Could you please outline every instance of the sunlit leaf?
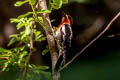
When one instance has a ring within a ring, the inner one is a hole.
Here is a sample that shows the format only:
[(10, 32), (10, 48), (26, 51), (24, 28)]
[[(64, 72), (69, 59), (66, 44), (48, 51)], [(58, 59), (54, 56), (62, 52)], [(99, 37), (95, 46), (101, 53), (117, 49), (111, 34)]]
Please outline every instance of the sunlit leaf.
[(15, 38), (12, 38), (9, 42), (7, 46), (10, 46), (17, 41), (19, 40)]
[(44, 39), (46, 38), (42, 39), (43, 35), (41, 34), (42, 35), (38, 35), (35, 39), (35, 41), (39, 41), (46, 40)]
[(28, 24), (32, 25), (32, 23), (34, 19), (31, 17), (30, 18), (29, 17), (27, 21), (28, 23)]
[(34, 30), (35, 36), (36, 37), (37, 37), (42, 33), (40, 31)]
[(47, 66), (37, 66), (37, 68), (42, 70), (49, 69), (49, 67)]
[(19, 51), (23, 51), (25, 47), (26, 46), (22, 46), (20, 47), (16, 47), (11, 49), (11, 51), (15, 52)]
[(54, 9), (58, 9), (61, 8), (62, 4), (62, 0), (53, 0), (53, 2), (52, 6)]
[(25, 34), (28, 35), (29, 35), (31, 31), (30, 26), (27, 26), (25, 30)]
[(4, 48), (0, 48), (0, 53), (5, 53), (8, 52), (6, 53), (10, 52), (10, 51)]
[(0, 54), (0, 58), (4, 58), (3, 57), (7, 59), (9, 56), (9, 54), (7, 53), (2, 53), (4, 54)]
[(25, 60), (23, 58), (29, 53), (26, 51), (24, 51), (20, 53), (18, 61), (18, 64), (21, 65), (21, 62)]
[(35, 37), (35, 41), (41, 41), (46, 40), (46, 37), (42, 36), (44, 35), (40, 33), (42, 32), (35, 30), (34, 31)]
[(24, 0), (26, 1), (17, 1), (14, 5), (15, 7), (19, 7), (28, 2), (28, 0)]
[(19, 16), (18, 15), (18, 19), (26, 17), (34, 13), (32, 12), (28, 12), (26, 13)]
[(50, 50), (46, 49), (42, 51), (42, 55), (46, 55), (49, 51)]
[(26, 34), (24, 34), (21, 36), (21, 40), (25, 40), (24, 39), (26, 36)]
[(45, 47), (47, 48), (42, 51), (42, 55), (45, 55), (49, 52), (48, 45)]
[(13, 34), (9, 36), (9, 37), (13, 38), (11, 37), (16, 38), (17, 38), (19, 34)]
[(16, 25), (17, 29), (18, 30), (25, 26), (25, 23), (20, 22)]
[(33, 6), (34, 5), (36, 1), (34, 0), (29, 0), (29, 4)]
[(42, 41), (46, 40), (46, 36), (45, 38), (44, 36), (40, 38), (40, 41)]
[(41, 17), (36, 17), (35, 20), (36, 18), (36, 22), (39, 22), (43, 27), (43, 18)]
[(37, 14), (44, 13), (51, 13), (51, 10), (41, 10), (37, 11)]
[(63, 4), (67, 4), (68, 2), (68, 0), (62, 0)]
[(40, 64), (40, 66), (32, 64), (29, 64), (29, 68), (33, 69), (36, 70), (34, 69), (41, 70), (45, 70), (50, 68), (47, 66), (41, 66)]
[(19, 23), (21, 21), (19, 19), (15, 18), (10, 18), (10, 23)]
[(7, 63), (4, 63), (4, 68), (3, 66), (2, 71), (6, 71), (7, 70), (8, 72), (7, 68), (9, 64), (9, 62), (5, 62)]
[(55, 19), (54, 19), (50, 21), (52, 22), (51, 23), (55, 21)]

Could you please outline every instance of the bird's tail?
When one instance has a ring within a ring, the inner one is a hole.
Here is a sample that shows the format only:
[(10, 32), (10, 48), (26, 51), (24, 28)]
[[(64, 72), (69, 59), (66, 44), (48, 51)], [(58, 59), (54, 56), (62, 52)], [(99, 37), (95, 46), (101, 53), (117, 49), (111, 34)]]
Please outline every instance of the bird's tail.
[(63, 59), (63, 63), (65, 63), (66, 59), (66, 55), (67, 51), (66, 46), (62, 45), (59, 51), (58, 60), (62, 55)]

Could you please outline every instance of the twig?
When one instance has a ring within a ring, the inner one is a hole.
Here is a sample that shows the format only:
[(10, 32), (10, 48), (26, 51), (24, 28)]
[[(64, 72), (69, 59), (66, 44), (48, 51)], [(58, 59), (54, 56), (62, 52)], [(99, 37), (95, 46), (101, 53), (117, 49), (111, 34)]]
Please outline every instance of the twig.
[(116, 33), (118, 34), (113, 34), (108, 36), (108, 38), (112, 38), (118, 36), (120, 36), (120, 33)]
[(91, 47), (91, 43), (92, 44), (105, 33), (110, 27), (115, 20), (118, 19), (119, 15), (120, 17), (120, 11), (109, 23), (101, 33), (90, 42), (78, 53), (69, 61), (62, 67), (56, 72), (60, 72), (61, 71), (74, 61), (80, 54), (81, 56), (81, 52), (82, 54), (90, 45)]
[[(24, 79), (25, 77), (28, 69), (28, 65), (32, 54), (33, 54), (33, 50), (34, 46), (33, 47), (34, 43), (33, 39), (34, 37), (34, 31), (35, 19), (32, 24), (31, 29), (30, 42), (30, 52), (25, 63), (25, 64), (23, 75)], [(33, 18), (34, 18), (34, 17), (33, 16)]]

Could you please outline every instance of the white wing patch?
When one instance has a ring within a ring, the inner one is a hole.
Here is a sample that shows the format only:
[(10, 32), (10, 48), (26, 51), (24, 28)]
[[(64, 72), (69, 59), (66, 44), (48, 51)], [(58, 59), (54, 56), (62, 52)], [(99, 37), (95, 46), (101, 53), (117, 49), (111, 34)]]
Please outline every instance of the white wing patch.
[(63, 25), (62, 30), (62, 31), (64, 34), (65, 36), (66, 34), (65, 25)]
[(66, 31), (65, 26), (64, 24), (62, 28), (63, 35), (63, 39), (65, 42)]

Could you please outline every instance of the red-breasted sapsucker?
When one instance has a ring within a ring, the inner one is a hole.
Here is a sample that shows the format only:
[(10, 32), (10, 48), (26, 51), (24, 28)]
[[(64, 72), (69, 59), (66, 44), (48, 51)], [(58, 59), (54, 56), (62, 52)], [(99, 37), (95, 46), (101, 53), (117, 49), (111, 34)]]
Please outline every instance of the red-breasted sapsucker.
[(58, 58), (61, 56), (63, 56), (63, 61), (65, 64), (66, 57), (66, 53), (68, 53), (69, 48), (70, 50), (71, 44), (71, 40), (73, 35), (71, 25), (73, 22), (73, 20), (71, 16), (66, 14), (66, 15), (63, 16), (62, 19), (61, 23), (59, 25), (56, 30), (56, 38), (59, 45), (59, 53)]

